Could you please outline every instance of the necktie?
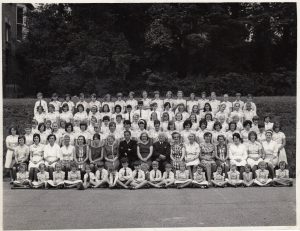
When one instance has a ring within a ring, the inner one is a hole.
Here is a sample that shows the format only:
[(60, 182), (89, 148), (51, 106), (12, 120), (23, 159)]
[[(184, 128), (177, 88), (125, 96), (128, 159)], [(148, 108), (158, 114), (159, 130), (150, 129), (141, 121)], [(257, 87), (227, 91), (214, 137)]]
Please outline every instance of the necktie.
[(131, 123), (131, 118), (130, 113), (129, 111), (129, 120)]
[(100, 170), (100, 177), (99, 175), (101, 181), (102, 179), (102, 170)]
[(169, 179), (169, 172), (167, 172), (167, 179)]
[(127, 174), (127, 171), (126, 170), (127, 168), (125, 168), (124, 176), (128, 175)]
[(155, 170), (154, 178), (156, 178), (156, 176), (157, 170)]
[(39, 105), (39, 106), (43, 105), (41, 103), (41, 99)]
[(140, 119), (142, 117), (142, 113), (140, 108)]
[(138, 179), (138, 173), (139, 171), (137, 169), (135, 178)]
[(87, 182), (90, 182), (90, 174), (88, 172)]
[(115, 175), (113, 173), (113, 183), (115, 180)]

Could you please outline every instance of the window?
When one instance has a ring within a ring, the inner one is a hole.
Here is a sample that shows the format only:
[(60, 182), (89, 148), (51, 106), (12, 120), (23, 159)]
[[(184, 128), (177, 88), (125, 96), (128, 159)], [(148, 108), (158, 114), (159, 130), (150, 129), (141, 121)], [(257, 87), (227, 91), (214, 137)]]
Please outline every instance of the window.
[(17, 7), (17, 40), (22, 40), (23, 36), (23, 7)]

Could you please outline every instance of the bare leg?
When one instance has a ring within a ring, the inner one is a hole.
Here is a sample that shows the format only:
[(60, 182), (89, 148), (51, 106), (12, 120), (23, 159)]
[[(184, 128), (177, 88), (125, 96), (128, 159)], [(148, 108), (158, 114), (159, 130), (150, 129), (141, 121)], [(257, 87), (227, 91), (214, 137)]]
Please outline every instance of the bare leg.
[(119, 180), (117, 180), (117, 184), (121, 186), (122, 188), (127, 189), (128, 189), (128, 186), (123, 183)]

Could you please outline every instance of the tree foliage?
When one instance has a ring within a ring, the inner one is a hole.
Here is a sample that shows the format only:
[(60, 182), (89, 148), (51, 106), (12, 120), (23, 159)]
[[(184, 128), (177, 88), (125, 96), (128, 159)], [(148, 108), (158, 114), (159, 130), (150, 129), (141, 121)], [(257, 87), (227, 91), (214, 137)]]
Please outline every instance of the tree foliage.
[(260, 95), (294, 95), (296, 91), (296, 3), (215, 3), (211, 4), (197, 3), (174, 3), (170, 4), (42, 4), (28, 15), (28, 36), (18, 50), (18, 59), (22, 68), (20, 84), (26, 96), (39, 91), (49, 94), (54, 91), (61, 93), (96, 92), (102, 95), (107, 92), (136, 90), (135, 91), (159, 89), (163, 91), (169, 89), (174, 90), (181, 89), (188, 91), (214, 90), (220, 93), (238, 91)]

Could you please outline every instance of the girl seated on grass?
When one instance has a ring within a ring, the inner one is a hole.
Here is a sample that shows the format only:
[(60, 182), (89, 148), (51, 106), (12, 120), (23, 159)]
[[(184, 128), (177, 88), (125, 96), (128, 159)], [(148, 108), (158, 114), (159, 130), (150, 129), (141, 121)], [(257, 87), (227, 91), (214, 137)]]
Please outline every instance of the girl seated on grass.
[(251, 166), (248, 164), (246, 164), (245, 167), (245, 172), (243, 172), (243, 185), (247, 187), (248, 187), (252, 186), (254, 182), (253, 178), (253, 174), (251, 170)]
[(225, 173), (223, 173), (223, 169), (222, 166), (217, 166), (216, 172), (213, 173), (213, 180), (211, 182), (214, 187), (220, 187), (225, 188), (223, 187), (227, 186), (227, 181), (225, 181)]
[(30, 180), (29, 179), (29, 172), (27, 171), (26, 170), (27, 165), (25, 163), (21, 163), (19, 167), (19, 172), (17, 172), (17, 176), (15, 181), (13, 181), (13, 188), (28, 188), (32, 186), (32, 184)]
[(258, 163), (259, 168), (260, 169), (256, 170), (256, 179), (254, 180), (254, 184), (258, 186), (269, 186), (271, 184), (272, 180), (273, 179), (269, 179), (269, 172), (270, 171), (266, 170), (266, 162), (262, 161)]
[(73, 188), (80, 187), (81, 183), (82, 185), (81, 174), (79, 170), (78, 171), (78, 166), (76, 162), (74, 161), (73, 160), (70, 164), (70, 169), (72, 170), (68, 172), (67, 175), (67, 180), (65, 180), (65, 187), (68, 188)]
[(60, 189), (64, 188), (65, 172), (62, 171), (62, 166), (60, 162), (57, 162), (55, 166), (55, 171), (53, 173), (53, 180), (48, 180), (48, 187), (51, 188), (55, 188)]
[(193, 186), (199, 188), (199, 187), (202, 188), (208, 188), (208, 181), (206, 180), (205, 171), (205, 167), (203, 165), (199, 164), (197, 167), (197, 169), (194, 173), (194, 177), (192, 182)]
[(236, 187), (242, 184), (242, 180), (240, 180), (240, 173), (241, 172), (237, 171), (237, 167), (236, 164), (231, 164), (230, 171), (227, 172), (228, 178), (226, 180), (228, 184), (229, 185), (235, 187)]
[(192, 182), (192, 181), (189, 175), (189, 170), (186, 170), (186, 166), (184, 162), (180, 162), (179, 166), (179, 170), (176, 171), (175, 178), (175, 183), (178, 189), (185, 188), (183, 187), (188, 187)]
[[(94, 165), (91, 165), (87, 164), (85, 168), (85, 173), (83, 179), (83, 187), (84, 189), (91, 188), (91, 187), (96, 185), (96, 179), (95, 175), (91, 170), (93, 166)], [(80, 190), (81, 189), (83, 188), (79, 186)]]
[(290, 170), (286, 169), (286, 162), (284, 160), (279, 162), (279, 170), (278, 168), (275, 172), (275, 176), (276, 176), (273, 180), (274, 186), (291, 186), (293, 185), (293, 181), (290, 177), (289, 179), (289, 171)]
[(49, 174), (46, 170), (46, 165), (44, 163), (40, 163), (42, 164), (39, 164), (39, 172), (37, 174), (37, 180), (39, 181), (35, 181), (31, 184), (33, 184), (33, 188), (47, 188), (47, 182), (49, 179)]

